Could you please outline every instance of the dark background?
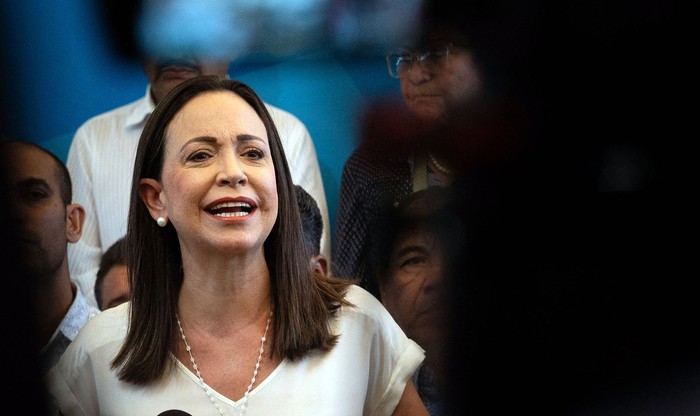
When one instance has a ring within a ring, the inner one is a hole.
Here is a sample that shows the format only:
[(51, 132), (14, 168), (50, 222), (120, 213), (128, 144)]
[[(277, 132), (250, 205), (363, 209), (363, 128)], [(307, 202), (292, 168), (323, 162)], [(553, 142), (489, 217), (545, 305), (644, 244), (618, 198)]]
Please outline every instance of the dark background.
[[(459, 186), (467, 240), (453, 279), (454, 320), (451, 330), (452, 352), (447, 356), (452, 414), (624, 415), (691, 415), (699, 412), (700, 350), (695, 329), (698, 316), (693, 214), (696, 210), (691, 179), (692, 165), (688, 148), (689, 108), (685, 97), (690, 85), (685, 73), (686, 39), (676, 6), (662, 1), (571, 2), (506, 1), (465, 3), (466, 12), (455, 18), (446, 2), (433, 2), (435, 13), (463, 23), (485, 68), (500, 68), (489, 72), (495, 108), (485, 119), (466, 112), (453, 131), (482, 131), (481, 145), (467, 144), (455, 133), (452, 142), (466, 166), (472, 167)], [(486, 118), (490, 122), (523, 120), (522, 129), (495, 138), (482, 124)]]

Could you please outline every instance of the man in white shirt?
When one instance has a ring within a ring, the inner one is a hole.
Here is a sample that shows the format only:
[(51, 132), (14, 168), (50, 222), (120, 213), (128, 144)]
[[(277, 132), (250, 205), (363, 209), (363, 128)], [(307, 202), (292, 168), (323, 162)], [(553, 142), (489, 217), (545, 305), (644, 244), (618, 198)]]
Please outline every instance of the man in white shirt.
[[(149, 82), (145, 96), (131, 103), (98, 115), (88, 120), (77, 130), (70, 147), (67, 160), (67, 165), (72, 177), (75, 191), (75, 200), (83, 205), (88, 215), (86, 219), (81, 240), (69, 249), (69, 261), (72, 277), (95, 307), (94, 285), (101, 256), (108, 247), (126, 233), (126, 228), (135, 154), (139, 139), (146, 120), (160, 100), (175, 87), (185, 80), (200, 75), (216, 75), (228, 78), (230, 62), (210, 61), (189, 57), (175, 59), (145, 59), (143, 68)], [(280, 135), (294, 183), (303, 187), (317, 202), (323, 215), (324, 227), (322, 239), (323, 254), (330, 258), (330, 230), (327, 203), (315, 147), (306, 127), (295, 115), (267, 103), (268, 109), (275, 123)]]

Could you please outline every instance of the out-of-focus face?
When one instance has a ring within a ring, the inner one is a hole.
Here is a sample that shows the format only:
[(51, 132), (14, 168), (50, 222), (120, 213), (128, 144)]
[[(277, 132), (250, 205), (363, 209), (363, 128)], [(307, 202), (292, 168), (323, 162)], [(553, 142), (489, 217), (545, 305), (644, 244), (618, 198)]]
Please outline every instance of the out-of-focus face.
[(152, 58), (146, 60), (143, 66), (144, 71), (150, 82), (152, 96), (156, 104), (160, 102), (171, 90), (184, 81), (200, 75), (217, 75), (223, 78), (228, 77), (229, 62), (209, 61), (192, 57), (184, 56), (179, 58), (161, 59)]
[(102, 296), (100, 309), (103, 310), (116, 306), (129, 300), (130, 299), (128, 275), (126, 265), (116, 264), (105, 274), (102, 286)]
[(37, 149), (23, 146), (12, 146), (12, 157), (2, 157), (8, 163), (6, 180), (9, 192), (6, 196), (5, 203), (9, 204), (13, 224), (17, 226), (19, 251), (22, 255), (20, 260), (24, 269), (32, 275), (39, 277), (55, 273), (61, 267), (66, 257), (68, 234), (68, 210), (61, 197), (58, 166), (50, 156)]
[(277, 219), (278, 201), (275, 172), (265, 125), (255, 111), (244, 99), (230, 91), (215, 91), (201, 94), (187, 102), (173, 118), (166, 131), (160, 198), (163, 208), (157, 215), (167, 216), (177, 231), (183, 253), (198, 253), (202, 256), (215, 255), (249, 254), (263, 249), (263, 245)]
[(400, 78), (401, 91), (405, 102), (409, 110), (418, 118), (425, 121), (434, 121), (444, 118), (450, 110), (468, 101), (477, 94), (480, 88), (480, 78), (471, 54), (467, 49), (456, 46), (451, 46), (446, 60), (432, 69), (427, 69), (428, 65), (421, 65), (416, 61), (411, 65), (410, 70)]
[(446, 314), (448, 306), (444, 298), (444, 264), (441, 244), (432, 234), (421, 230), (402, 234), (397, 239), (392, 250), (388, 275), (379, 285), (382, 302), (407, 335), (427, 351), (429, 355), (438, 353), (444, 335)]

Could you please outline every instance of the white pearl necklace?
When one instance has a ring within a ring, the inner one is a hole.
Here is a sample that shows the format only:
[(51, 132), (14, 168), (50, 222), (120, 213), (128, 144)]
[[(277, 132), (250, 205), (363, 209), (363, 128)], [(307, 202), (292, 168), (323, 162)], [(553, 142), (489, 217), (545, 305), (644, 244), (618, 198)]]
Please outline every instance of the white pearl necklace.
[(428, 152), (428, 156), (433, 164), (438, 170), (444, 174), (449, 175), (453, 175), (456, 173), (452, 170), (447, 168), (440, 164), (431, 152)]
[[(176, 318), (179, 330), (194, 369), (199, 379), (200, 384), (212, 403), (216, 408), (221, 416), (225, 416), (225, 414), (217, 402), (203, 379), (192, 353), (192, 350), (187, 341), (178, 315), (176, 313)], [(245, 415), (246, 413), (249, 396), (257, 377), (264, 350), (264, 346), (272, 315), (272, 310), (270, 310), (264, 333), (261, 339), (261, 344), (257, 360), (251, 381), (247, 388), (241, 404), (241, 410), (240, 415)]]

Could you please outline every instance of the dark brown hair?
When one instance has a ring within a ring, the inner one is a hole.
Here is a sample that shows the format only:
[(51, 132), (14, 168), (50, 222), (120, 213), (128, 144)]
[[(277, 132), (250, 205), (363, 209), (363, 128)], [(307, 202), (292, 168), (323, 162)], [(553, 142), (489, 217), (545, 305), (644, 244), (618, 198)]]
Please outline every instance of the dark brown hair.
[(270, 276), (271, 297), (274, 310), (270, 353), (292, 360), (300, 358), (315, 349), (327, 351), (335, 344), (337, 336), (331, 333), (329, 323), (339, 306), (346, 305), (344, 294), (349, 281), (313, 275), (308, 266), (308, 258), (304, 246), (301, 222), (294, 187), (278, 133), (265, 105), (253, 90), (242, 82), (211, 76), (201, 76), (184, 82), (177, 87), (160, 103), (149, 118), (141, 135), (135, 161), (127, 233), (127, 265), (132, 293), (129, 326), (124, 344), (112, 363), (113, 368), (119, 367), (120, 380), (138, 384), (145, 384), (159, 380), (168, 368), (170, 352), (175, 351), (179, 338), (177, 333), (176, 312), (178, 296), (182, 281), (181, 266), (182, 262), (177, 233), (171, 223), (162, 228), (156, 225), (139, 196), (139, 183), (142, 178), (161, 179), (167, 127), (175, 115), (187, 102), (204, 93), (215, 91), (229, 91), (241, 97), (253, 107), (265, 125), (275, 170), (279, 204), (277, 220), (263, 246)]

